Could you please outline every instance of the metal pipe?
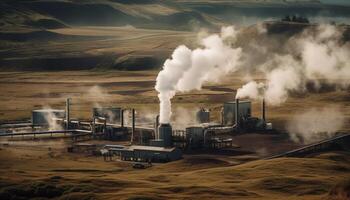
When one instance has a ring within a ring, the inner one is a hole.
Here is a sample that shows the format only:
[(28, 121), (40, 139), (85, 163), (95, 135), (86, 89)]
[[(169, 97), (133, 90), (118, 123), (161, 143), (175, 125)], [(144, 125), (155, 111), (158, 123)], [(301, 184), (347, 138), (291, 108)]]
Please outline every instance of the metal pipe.
[(266, 105), (265, 104), (265, 100), (263, 97), (262, 102), (262, 119), (265, 123), (266, 119), (266, 115), (265, 117), (266, 114), (265, 107)]
[(161, 116), (157, 115), (156, 117), (155, 132), (155, 139), (159, 139), (159, 133), (158, 129), (159, 125), (159, 117)]
[(132, 128), (131, 141), (131, 145), (133, 143), (135, 131), (135, 109), (132, 109)]
[(93, 135), (95, 135), (96, 125), (96, 119), (94, 115), (92, 125), (92, 131)]
[(105, 120), (104, 123), (104, 128), (103, 133), (106, 134), (107, 132), (107, 120)]
[(235, 103), (235, 119), (236, 129), (237, 129), (241, 128), (238, 126), (240, 126), (239, 121), (240, 121), (239, 117), (240, 119), (239, 112), (239, 100), (240, 99), (236, 98)]
[(122, 108), (120, 111), (120, 126), (123, 127), (124, 127), (124, 111)]
[(69, 127), (70, 123), (70, 98), (67, 98), (66, 101), (66, 130), (68, 130), (70, 126)]

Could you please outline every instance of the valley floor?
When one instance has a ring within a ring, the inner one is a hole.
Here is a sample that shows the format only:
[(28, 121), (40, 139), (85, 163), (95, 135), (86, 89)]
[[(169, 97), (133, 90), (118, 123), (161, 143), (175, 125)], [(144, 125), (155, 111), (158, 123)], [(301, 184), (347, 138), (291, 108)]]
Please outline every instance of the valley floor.
[(335, 152), (319, 154), (306, 158), (281, 158), (269, 160), (253, 160), (248, 156), (238, 156), (234, 158), (236, 162), (227, 162), (220, 157), (212, 158), (185, 154), (184, 159), (166, 164), (156, 164), (150, 168), (142, 170), (133, 169), (130, 163), (117, 161), (117, 160), (105, 162), (102, 157), (98, 157), (66, 152), (67, 141), (30, 141), (26, 142), (2, 142), (0, 149), (0, 199), (26, 199), (35, 197), (65, 199), (173, 199), (338, 199), (343, 199), (342, 193), (347, 194), (345, 190), (350, 179), (350, 154), (345, 152)]

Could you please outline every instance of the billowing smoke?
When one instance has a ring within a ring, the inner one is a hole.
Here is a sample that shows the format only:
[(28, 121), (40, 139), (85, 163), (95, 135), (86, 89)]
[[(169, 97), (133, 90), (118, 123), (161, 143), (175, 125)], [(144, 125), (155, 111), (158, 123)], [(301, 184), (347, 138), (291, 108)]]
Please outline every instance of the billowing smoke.
[(176, 92), (184, 92), (194, 90), (200, 90), (204, 82), (214, 82), (219, 81), (220, 78), (228, 73), (236, 70), (241, 56), (241, 48), (232, 48), (228, 41), (232, 41), (236, 36), (236, 30), (232, 27), (227, 27), (222, 29), (221, 34), (215, 34), (205, 37), (200, 41), (201, 47), (193, 50), (183, 45), (176, 48), (172, 55), (172, 58), (165, 61), (162, 71), (158, 74), (155, 88), (158, 92), (158, 97), (160, 101), (160, 123), (169, 123), (171, 115), (171, 99), (175, 96)]
[(191, 126), (198, 124), (197, 117), (197, 112), (200, 110), (198, 109), (200, 108), (196, 107), (187, 108), (179, 106), (177, 107), (175, 107), (175, 111), (174, 112), (175, 114), (173, 118), (173, 123), (172, 125), (174, 129), (183, 130), (185, 130), (186, 127)]
[[(334, 26), (328, 25), (321, 25), (314, 31), (307, 30), (302, 34), (291, 39), (284, 48), (287, 53), (281, 54), (277, 53), (271, 53), (261, 65), (257, 65), (254, 69), (258, 70), (264, 73), (266, 78), (266, 83), (260, 83), (258, 84), (254, 81), (249, 82), (239, 89), (236, 97), (241, 98), (250, 98), (255, 99), (264, 97), (269, 104), (278, 105), (286, 101), (291, 92), (304, 92), (306, 89), (306, 84), (311, 82), (316, 86), (323, 84), (332, 84), (339, 88), (347, 88), (350, 83), (350, 54), (350, 49), (349, 44), (342, 41), (343, 32)], [(254, 59), (253, 55), (245, 55), (246, 59)]]
[(291, 139), (297, 142), (305, 143), (305, 144), (319, 141), (323, 139), (331, 138), (337, 131), (341, 130), (345, 122), (345, 117), (338, 107), (329, 107), (320, 109), (312, 108), (301, 114), (295, 115), (292, 120), (288, 123), (287, 129), (289, 132)]
[(56, 118), (60, 117), (58, 115), (57, 117), (54, 111), (54, 109), (53, 109), (49, 106), (44, 106), (43, 109), (48, 111), (47, 113), (49, 114), (45, 115), (44, 116), (45, 120), (48, 124), (48, 129), (51, 130), (63, 130), (62, 124), (57, 121)]
[(236, 98), (248, 98), (255, 99), (261, 96), (263, 92), (264, 88), (264, 84), (262, 83), (258, 83), (254, 81), (251, 81), (237, 90)]
[(257, 72), (262, 74), (265, 81), (258, 81), (251, 79), (237, 91), (236, 97), (256, 99), (264, 98), (269, 105), (279, 105), (285, 102), (291, 94), (307, 92), (309, 83), (317, 90), (324, 85), (330, 85), (337, 89), (344, 89), (350, 86), (350, 43), (343, 41), (344, 29), (340, 27), (329, 25), (311, 26), (303, 31), (284, 40), (271, 36), (261, 23), (257, 28), (257, 38), (250, 41), (244, 41), (245, 33), (236, 30), (232, 27), (223, 28), (220, 34), (215, 34), (204, 37), (200, 42), (202, 47), (192, 50), (182, 45), (175, 49), (171, 58), (165, 62), (162, 71), (158, 74), (156, 88), (160, 102), (160, 123), (169, 123), (171, 115), (171, 100), (177, 92), (185, 92), (193, 90), (200, 90), (204, 82), (217, 82), (224, 76), (231, 75), (228, 73), (238, 71), (245, 72), (244, 77), (254, 77), (253, 74)]

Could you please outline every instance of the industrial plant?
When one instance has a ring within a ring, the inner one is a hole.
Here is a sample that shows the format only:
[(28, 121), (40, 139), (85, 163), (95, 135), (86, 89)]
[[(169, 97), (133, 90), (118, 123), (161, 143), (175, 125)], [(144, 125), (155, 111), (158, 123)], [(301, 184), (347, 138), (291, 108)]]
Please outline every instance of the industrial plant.
[[(154, 122), (150, 124), (138, 123), (138, 118), (136, 110), (131, 108), (126, 109), (119, 107), (96, 107), (92, 108), (92, 113), (91, 120), (80, 121), (80, 120), (71, 119), (70, 113), (72, 99), (66, 99), (66, 107), (64, 110), (54, 109), (37, 109), (32, 111), (31, 123), (17, 122), (2, 125), (0, 129), (5, 130), (0, 136), (13, 140), (43, 139), (58, 138), (68, 138), (72, 141), (66, 151), (73, 153), (87, 153), (106, 157), (123, 161), (144, 162), (166, 162), (178, 160), (182, 158), (184, 154), (195, 151), (198, 152), (211, 150), (230, 149), (240, 148), (235, 143), (235, 136), (252, 133), (271, 134), (275, 132), (272, 127), (272, 123), (267, 121), (266, 116), (266, 107), (265, 100), (261, 98), (261, 117), (252, 116), (252, 102), (248, 100), (241, 100), (237, 98), (233, 101), (224, 103), (219, 114), (221, 123), (212, 122), (210, 118), (211, 114), (209, 109), (201, 108), (197, 111), (195, 118), (196, 124), (192, 124), (182, 129), (173, 129), (171, 123), (159, 123), (159, 114), (155, 117)], [(105, 141), (102, 143), (94, 144), (94, 141)], [(110, 145), (108, 141), (114, 142)]]
[[(211, 121), (209, 109), (201, 108), (196, 112), (195, 119), (197, 123), (182, 129), (173, 129), (171, 123), (159, 123), (159, 114), (155, 118), (153, 124), (138, 124), (138, 117), (135, 109), (116, 107), (96, 107), (92, 108), (92, 113), (91, 120), (80, 121), (70, 118), (71, 102), (75, 99), (66, 99), (66, 107), (64, 110), (56, 109), (37, 109), (32, 111), (31, 123), (24, 123), (18, 122), (2, 125), (1, 129), (6, 130), (0, 136), (14, 140), (42, 138), (49, 137), (67, 137), (72, 139), (72, 144), (66, 149), (70, 152), (88, 152), (120, 159), (124, 161), (151, 162), (167, 162), (177, 160), (182, 158), (182, 154), (192, 150), (233, 148), (234, 136), (240, 134), (247, 134), (250, 132), (265, 132), (272, 131), (272, 124), (267, 122), (265, 116), (265, 104), (263, 99), (261, 105), (262, 117), (254, 117), (251, 115), (252, 111), (251, 102), (247, 100), (238, 100), (224, 103), (219, 114), (221, 117), (221, 123), (215, 123)], [(88, 141), (101, 140), (105, 141), (103, 145), (88, 144)], [(122, 144), (108, 144), (108, 141), (116, 141), (125, 142)]]

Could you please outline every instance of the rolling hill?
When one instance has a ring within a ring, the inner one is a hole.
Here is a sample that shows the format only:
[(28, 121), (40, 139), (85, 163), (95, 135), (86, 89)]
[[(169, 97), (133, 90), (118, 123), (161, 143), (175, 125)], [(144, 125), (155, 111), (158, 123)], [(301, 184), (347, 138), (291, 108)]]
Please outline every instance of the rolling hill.
[[(202, 29), (217, 31), (221, 26), (233, 24), (246, 26), (266, 19), (279, 19), (288, 14), (295, 14), (308, 17), (313, 20), (322, 15), (323, 20), (337, 20), (341, 23), (350, 16), (350, 7), (337, 5), (322, 4), (318, 1), (290, 1), (280, 0), (254, 1), (222, 0), (218, 1), (198, 0), (185, 1), (179, 0), (174, 1), (144, 0), (139, 1), (107, 0), (96, 1), (92, 0), (5, 0), (0, 2), (0, 28), (0, 70), (63, 70), (100, 69), (143, 70), (158, 68), (171, 53), (174, 48), (181, 44), (194, 45), (197, 32)], [(271, 33), (290, 36), (303, 30), (308, 25), (288, 24), (268, 26)], [(255, 39), (249, 36), (242, 41)], [(247, 31), (253, 29), (248, 27)]]

